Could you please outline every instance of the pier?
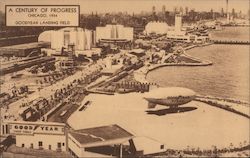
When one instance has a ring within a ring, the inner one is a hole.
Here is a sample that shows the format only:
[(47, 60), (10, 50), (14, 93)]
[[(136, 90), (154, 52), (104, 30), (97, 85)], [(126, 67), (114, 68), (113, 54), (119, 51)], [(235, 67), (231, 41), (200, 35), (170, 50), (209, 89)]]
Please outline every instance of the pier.
[(230, 40), (211, 40), (211, 42), (213, 42), (215, 44), (230, 44), (245, 45), (250, 45), (250, 41), (244, 41)]
[(195, 99), (197, 101), (203, 102), (208, 104), (209, 105), (223, 109), (236, 114), (240, 115), (249, 119), (250, 118), (249, 111), (249, 103), (248, 103), (244, 101), (239, 101), (231, 99), (227, 99), (215, 97), (205, 96), (201, 96), (197, 95)]

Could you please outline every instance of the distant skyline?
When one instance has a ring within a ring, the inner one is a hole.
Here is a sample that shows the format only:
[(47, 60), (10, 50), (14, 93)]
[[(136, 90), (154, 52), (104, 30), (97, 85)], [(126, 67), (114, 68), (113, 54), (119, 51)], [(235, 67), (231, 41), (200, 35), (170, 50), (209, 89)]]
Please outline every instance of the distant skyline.
[[(100, 13), (115, 12), (128, 12), (129, 14), (134, 13), (148, 12), (152, 11), (152, 7), (155, 6), (157, 12), (162, 11), (162, 6), (165, 5), (167, 10), (172, 11), (174, 7), (182, 7), (184, 8), (188, 6), (189, 10), (194, 9), (197, 11), (210, 11), (212, 7), (214, 11), (220, 12), (221, 8), (224, 8), (224, 11), (226, 11), (226, 0), (0, 0), (0, 11), (4, 11), (5, 5), (33, 5), (31, 4), (38, 5), (80, 5), (81, 13), (87, 13), (96, 12)], [(242, 11), (245, 15), (249, 10), (250, 0), (229, 0), (229, 11), (231, 12), (233, 7), (236, 12)]]

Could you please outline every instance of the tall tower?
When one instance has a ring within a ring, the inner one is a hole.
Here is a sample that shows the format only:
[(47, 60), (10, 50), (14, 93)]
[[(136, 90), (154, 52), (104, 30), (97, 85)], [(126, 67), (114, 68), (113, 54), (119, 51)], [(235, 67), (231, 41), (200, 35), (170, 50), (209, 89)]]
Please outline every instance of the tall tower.
[(182, 27), (182, 16), (180, 14), (176, 14), (175, 17), (175, 32), (180, 32)]
[(212, 8), (211, 8), (210, 12), (212, 20), (213, 19), (216, 18), (214, 16), (214, 12)]
[(174, 7), (173, 10), (174, 14), (176, 14), (178, 10), (177, 11), (177, 7)]
[(164, 4), (162, 7), (162, 13), (165, 14), (166, 10), (166, 6)]
[(183, 15), (183, 7), (179, 7), (181, 8), (179, 10), (181, 15)]
[(226, 9), (227, 19), (227, 23), (229, 23), (229, 19), (230, 21), (229, 17), (230, 18), (229, 16), (228, 5), (228, 0), (226, 0)]
[(224, 10), (225, 9), (221, 8), (221, 16), (224, 17)]
[(185, 13), (187, 16), (189, 11), (188, 7), (185, 7)]
[(166, 6), (164, 4), (162, 7), (162, 13), (164, 22), (166, 19)]
[(156, 13), (156, 7), (154, 5), (152, 8), (152, 14), (155, 15)]
[(250, 21), (250, 8), (248, 11), (248, 18)]
[(232, 12), (232, 17), (234, 20), (235, 16), (235, 9), (233, 7)]

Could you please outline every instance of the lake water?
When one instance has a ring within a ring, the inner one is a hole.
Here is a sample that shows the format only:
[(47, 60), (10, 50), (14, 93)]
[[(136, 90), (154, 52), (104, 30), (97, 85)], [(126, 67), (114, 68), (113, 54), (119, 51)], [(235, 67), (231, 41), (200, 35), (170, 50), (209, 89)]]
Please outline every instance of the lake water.
[[(150, 72), (147, 76), (147, 80), (151, 82), (155, 82), (162, 86), (177, 86), (186, 87), (192, 89), (200, 94), (206, 95), (210, 95), (228, 98), (233, 98), (242, 100), (249, 101), (249, 53), (250, 45), (211, 45), (204, 47), (199, 47), (190, 50), (186, 52), (191, 55), (205, 60), (209, 60), (213, 62), (213, 66), (195, 67), (176, 66), (172, 67), (163, 67)], [(247, 35), (243, 31), (249, 29), (249, 27), (235, 29), (231, 27), (223, 30), (218, 33), (212, 35), (218, 39), (226, 33), (227, 39), (231, 39), (229, 32), (232, 32), (232, 36), (237, 34), (237, 39), (240, 40), (239, 36), (242, 35), (242, 40), (246, 40), (246, 35), (249, 40), (249, 30)]]
[(212, 31), (210, 35), (211, 40), (212, 39), (221, 40), (226, 40), (231, 39), (229, 40), (234, 40), (249, 41), (250, 39), (249, 40), (250, 36), (249, 38), (250, 32), (250, 28), (248, 27), (225, 27), (227, 28), (223, 28), (223, 30), (219, 31)]

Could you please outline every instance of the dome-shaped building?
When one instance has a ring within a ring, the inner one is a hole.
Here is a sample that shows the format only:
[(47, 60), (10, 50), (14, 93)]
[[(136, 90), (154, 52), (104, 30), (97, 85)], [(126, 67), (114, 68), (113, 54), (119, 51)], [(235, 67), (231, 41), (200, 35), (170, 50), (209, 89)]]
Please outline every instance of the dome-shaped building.
[(145, 31), (143, 31), (147, 34), (155, 33), (156, 34), (166, 34), (169, 28), (168, 24), (165, 22), (151, 21), (153, 22), (149, 22), (145, 27)]

